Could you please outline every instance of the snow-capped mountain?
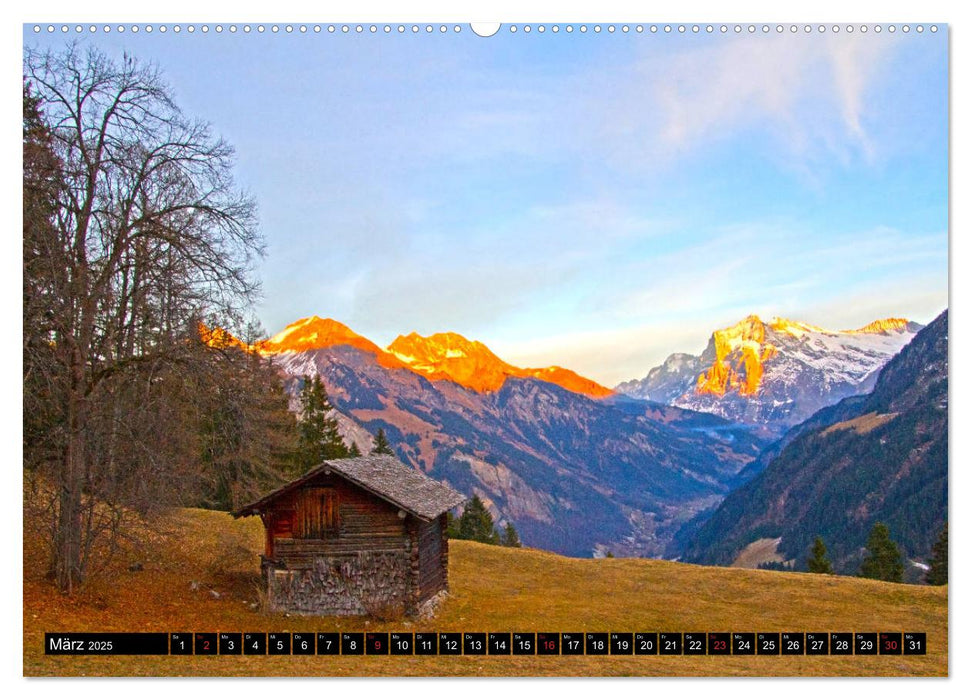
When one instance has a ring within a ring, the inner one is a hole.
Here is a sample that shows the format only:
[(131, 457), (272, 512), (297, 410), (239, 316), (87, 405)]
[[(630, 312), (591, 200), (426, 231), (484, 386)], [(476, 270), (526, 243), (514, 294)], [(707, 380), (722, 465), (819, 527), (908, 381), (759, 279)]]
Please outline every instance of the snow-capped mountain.
[(470, 341), (456, 333), (439, 333), (425, 337), (413, 333), (397, 337), (387, 349), (412, 370), (423, 374), (431, 379), (446, 379), (478, 391), (497, 391), (508, 377), (533, 377), (562, 387), (568, 390), (594, 397), (601, 397), (613, 394), (611, 390), (570, 370), (557, 366), (542, 368), (519, 368), (500, 359), (489, 348), (479, 341)]
[(345, 325), (332, 319), (323, 319), (317, 316), (312, 316), (294, 322), (267, 340), (255, 344), (255, 349), (264, 355), (275, 355), (299, 353), (339, 345), (348, 345), (373, 354), (382, 365), (393, 367), (404, 366), (392, 354), (383, 350), (370, 340), (358, 334)]
[(615, 387), (615, 391), (629, 396), (671, 405), (686, 392), (686, 387), (692, 386), (702, 371), (701, 357), (680, 352), (671, 354), (662, 364), (651, 369), (643, 379), (633, 379), (622, 383)]
[(714, 332), (700, 357), (677, 352), (641, 379), (625, 382), (615, 387), (618, 392), (634, 397), (715, 414), (734, 421), (774, 426), (788, 426), (801, 422), (821, 408), (833, 404), (847, 396), (867, 392), (872, 388), (879, 369), (914, 337), (923, 326), (905, 319), (891, 318), (876, 321), (856, 330), (832, 331), (804, 323), (778, 318), (766, 323), (753, 314), (734, 325)]
[(255, 349), (265, 355), (282, 355), (298, 353), (341, 345), (348, 345), (374, 355), (380, 365), (390, 368), (407, 368), (434, 381), (447, 380), (478, 392), (493, 392), (499, 390), (508, 377), (531, 377), (557, 385), (571, 391), (598, 398), (612, 395), (613, 391), (558, 365), (542, 368), (520, 368), (506, 362), (497, 356), (484, 344), (476, 340), (469, 340), (457, 333), (448, 332), (422, 336), (416, 333), (399, 336), (384, 350), (338, 321), (313, 316), (291, 323), (284, 330), (265, 341), (256, 344)]

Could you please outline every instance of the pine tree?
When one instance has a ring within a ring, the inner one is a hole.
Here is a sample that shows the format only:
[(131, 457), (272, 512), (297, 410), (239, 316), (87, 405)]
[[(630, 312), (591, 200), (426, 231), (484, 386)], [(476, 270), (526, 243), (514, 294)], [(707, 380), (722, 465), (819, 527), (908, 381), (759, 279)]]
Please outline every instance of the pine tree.
[(447, 514), (447, 522), (446, 529), (449, 539), (460, 539), (458, 529), (459, 520), (455, 518), (454, 514), (450, 510)]
[(878, 521), (873, 527), (868, 537), (867, 546), (868, 553), (862, 564), (860, 571), (860, 577), (893, 582), (901, 582), (903, 574), (903, 564), (901, 555), (898, 547), (890, 537), (890, 532), (886, 525)]
[(605, 556), (605, 558), (615, 558), (615, 556), (612, 551), (608, 550)]
[(501, 542), (502, 546), (519, 548), (523, 546), (514, 525), (510, 522), (508, 522), (505, 527), (501, 537)]
[(925, 577), (925, 582), (931, 585), (946, 585), (948, 582), (948, 526), (946, 522), (939, 536), (932, 549), (932, 557), (930, 567)]
[(375, 437), (374, 444), (371, 454), (395, 456), (395, 454), (388, 440), (383, 428), (379, 428)]
[(356, 443), (352, 442), (350, 447), (348, 451), (348, 457), (361, 457), (361, 452)]
[(789, 572), (793, 571), (793, 567), (790, 563), (773, 561), (759, 563), (757, 567), (760, 570)]
[(318, 375), (311, 378), (305, 377), (303, 387), (300, 392), (301, 416), (299, 423), (299, 445), (295, 462), (302, 472), (314, 467), (326, 460), (347, 457), (349, 451), (339, 433), (337, 420), (330, 415), (333, 409), (322, 381)]
[(459, 520), (456, 539), (470, 540), (490, 544), (499, 544), (499, 537), (494, 526), (493, 518), (477, 494), (468, 502)]
[(830, 561), (827, 556), (827, 550), (825, 544), (820, 536), (816, 536), (814, 543), (811, 549), (811, 554), (807, 562), (808, 571), (812, 573), (827, 574), (833, 574), (834, 572)]
[(195, 418), (192, 439), (201, 451), (200, 459), (202, 486), (198, 505), (225, 510), (233, 510), (296, 476), (292, 459), (299, 436), (295, 419), (288, 407), (288, 398), (276, 370), (267, 359), (237, 347), (214, 348), (200, 342), (197, 346), (199, 357), (194, 368), (184, 368), (173, 381), (186, 386), (188, 398), (181, 407), (181, 414)]

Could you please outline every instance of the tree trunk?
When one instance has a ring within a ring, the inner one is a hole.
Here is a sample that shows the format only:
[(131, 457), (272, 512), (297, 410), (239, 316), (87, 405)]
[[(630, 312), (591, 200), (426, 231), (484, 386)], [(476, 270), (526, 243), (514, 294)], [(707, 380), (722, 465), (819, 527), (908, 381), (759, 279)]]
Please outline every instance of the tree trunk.
[(60, 471), (58, 520), (54, 556), (54, 568), (57, 584), (63, 593), (72, 594), (84, 578), (81, 563), (81, 540), (83, 476), (85, 472), (85, 432), (83, 382), (84, 376), (83, 365), (79, 354), (75, 348), (71, 354), (71, 377), (67, 411), (68, 434), (65, 452), (64, 468)]

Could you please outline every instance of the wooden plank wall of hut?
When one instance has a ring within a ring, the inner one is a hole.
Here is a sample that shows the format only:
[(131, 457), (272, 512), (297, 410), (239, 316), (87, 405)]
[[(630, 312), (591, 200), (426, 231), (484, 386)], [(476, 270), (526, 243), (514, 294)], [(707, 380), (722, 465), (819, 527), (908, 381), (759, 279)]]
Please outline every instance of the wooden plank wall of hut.
[[(314, 556), (326, 556), (347, 555), (359, 552), (400, 551), (409, 549), (404, 519), (399, 518), (395, 507), (363, 490), (340, 480), (321, 478), (306, 487), (316, 489), (329, 487), (335, 489), (339, 516), (338, 530), (334, 535), (320, 539), (278, 538), (274, 544), (274, 556), (292, 569), (312, 568)], [(292, 506), (296, 512), (294, 521), (303, 522), (303, 514), (299, 511), (304, 500), (297, 492), (292, 499)]]
[(442, 563), (443, 543), (443, 518), (437, 518), (429, 522), (420, 524), (418, 532), (419, 542), (419, 574), (420, 602), (427, 600), (446, 587), (446, 577), (445, 568)]

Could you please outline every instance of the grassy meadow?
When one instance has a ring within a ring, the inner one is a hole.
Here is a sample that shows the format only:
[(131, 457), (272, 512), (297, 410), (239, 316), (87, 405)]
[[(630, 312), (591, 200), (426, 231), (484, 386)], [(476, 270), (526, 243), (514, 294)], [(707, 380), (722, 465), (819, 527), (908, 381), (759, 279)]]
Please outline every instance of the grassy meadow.
[[(697, 566), (652, 560), (572, 559), (537, 550), (502, 548), (461, 541), (451, 543), (451, 594), (433, 620), (389, 622), (362, 618), (323, 618), (263, 613), (257, 568), (263, 529), (256, 517), (235, 521), (225, 513), (187, 509), (176, 511), (135, 535), (115, 565), (77, 597), (63, 598), (44, 580), (45, 554), (42, 535), (25, 526), (24, 579), (24, 674), (30, 676), (808, 676), (947, 676), (947, 588), (893, 584), (843, 577)], [(771, 657), (636, 656), (622, 657), (397, 657), (281, 656), (189, 657), (181, 656), (48, 657), (42, 652), (45, 631), (285, 632), (304, 631), (577, 631), (926, 631), (927, 656)]]

